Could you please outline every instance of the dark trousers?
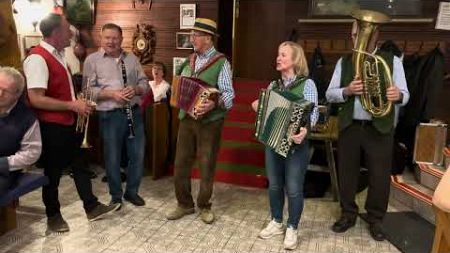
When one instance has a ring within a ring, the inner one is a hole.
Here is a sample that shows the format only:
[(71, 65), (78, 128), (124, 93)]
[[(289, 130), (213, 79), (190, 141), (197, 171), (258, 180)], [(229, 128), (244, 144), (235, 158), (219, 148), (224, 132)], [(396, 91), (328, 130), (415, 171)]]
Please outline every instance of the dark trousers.
[(86, 212), (92, 210), (95, 206), (99, 204), (97, 197), (93, 194), (90, 176), (90, 172), (87, 167), (87, 163), (83, 160), (84, 150), (79, 148), (81, 141), (81, 135), (75, 133), (75, 126), (65, 126), (53, 123), (40, 122), (40, 126), (43, 146), (39, 163), (44, 167), (44, 173), (49, 179), (49, 184), (43, 187), (42, 194), (43, 201), (46, 207), (46, 211), (47, 217), (51, 217), (60, 213), (60, 206), (58, 189), (63, 169), (72, 165), (75, 185), (78, 193), (83, 202), (83, 206)]
[(365, 159), (365, 163), (369, 174), (369, 181), (368, 192), (365, 207), (368, 214), (369, 223), (381, 222), (386, 212), (389, 198), (390, 184), (390, 177), (392, 157), (393, 141), (393, 134), (382, 134), (375, 129), (370, 123), (364, 124), (354, 122), (353, 124), (339, 133), (338, 148), (339, 184), (342, 215), (351, 218), (356, 218), (358, 211), (358, 207), (355, 202), (355, 199), (360, 171), (360, 158), (362, 153)]
[(187, 117), (180, 121), (175, 162), (175, 191), (178, 205), (184, 208), (189, 208), (194, 207), (194, 204), (191, 192), (191, 171), (197, 156), (198, 158), (201, 176), (200, 187), (197, 199), (197, 207), (204, 209), (208, 209), (212, 206), (209, 201), (212, 195), (215, 169), (217, 156), (219, 149), (222, 129), (224, 121), (223, 119), (216, 121), (205, 123)]

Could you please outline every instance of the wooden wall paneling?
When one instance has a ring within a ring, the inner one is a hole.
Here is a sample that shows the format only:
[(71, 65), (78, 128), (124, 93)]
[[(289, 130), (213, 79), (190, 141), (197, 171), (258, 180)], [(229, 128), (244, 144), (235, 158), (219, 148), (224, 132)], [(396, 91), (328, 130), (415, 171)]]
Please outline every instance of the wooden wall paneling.
[[(276, 49), (279, 43), (287, 38), (294, 28), (297, 32), (299, 41), (305, 48), (309, 58), (315, 47), (314, 41), (320, 40), (320, 44), (331, 44), (331, 50), (321, 46), (327, 64), (335, 64), (338, 54), (342, 55), (351, 51), (352, 45), (350, 38), (351, 23), (298, 23), (298, 19), (310, 18), (308, 14), (308, 0), (239, 0), (240, 6), (238, 23), (237, 54), (235, 74), (240, 77), (259, 79), (271, 79), (275, 74), (273, 60), (276, 55)], [(426, 52), (434, 48), (433, 41), (450, 41), (450, 32), (446, 31), (434, 30), (434, 23), (392, 23), (381, 27), (381, 40), (404, 41), (398, 45), (403, 49), (407, 40), (413, 43), (407, 47), (407, 54), (416, 53), (417, 49), (414, 43), (425, 43), (421, 51)], [(439, 0), (423, 0), (423, 18), (436, 18)], [(446, 68), (450, 73), (450, 56), (446, 53)], [(450, 45), (441, 45), (442, 49), (448, 50)]]
[(239, 0), (239, 16), (237, 20), (238, 26), (236, 36), (236, 43), (235, 76), (239, 77), (269, 80), (278, 74), (275, 69), (275, 60), (277, 53), (277, 46), (285, 39), (284, 18), (284, 1), (245, 0)]
[(323, 53), (324, 52), (331, 51), (332, 47), (332, 40), (324, 40), (322, 39), (318, 41), (318, 45), (321, 49)]
[(305, 45), (304, 50), (308, 52), (313, 52), (315, 48), (319, 45), (319, 40), (312, 39), (309, 39), (305, 40)]
[[(116, 23), (122, 27), (124, 40), (122, 46), (127, 51), (131, 51), (132, 45), (132, 37), (138, 23), (146, 23), (152, 25), (156, 36), (156, 42), (154, 60), (163, 62), (167, 68), (167, 74), (166, 79), (170, 82), (172, 75), (172, 57), (186, 57), (193, 51), (176, 49), (175, 42), (175, 33), (182, 30), (179, 29), (179, 5), (187, 2), (182, 0), (153, 0), (153, 4), (150, 11), (147, 10), (147, 4), (142, 4), (136, 3), (136, 8), (132, 9), (131, 1), (117, 0), (98, 0), (96, 11), (96, 22), (92, 29), (94, 40), (97, 46), (100, 46), (100, 30), (103, 25), (110, 22)], [(196, 16), (210, 18), (217, 20), (218, 16), (218, 0), (194, 0), (188, 2), (197, 4)], [(145, 73), (150, 74), (150, 65), (144, 67)]]

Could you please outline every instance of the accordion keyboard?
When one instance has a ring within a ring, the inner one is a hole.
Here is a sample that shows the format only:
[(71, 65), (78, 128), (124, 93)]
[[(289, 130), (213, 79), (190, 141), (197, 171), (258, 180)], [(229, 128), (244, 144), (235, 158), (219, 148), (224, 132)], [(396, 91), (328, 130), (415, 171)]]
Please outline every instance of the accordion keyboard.
[(270, 91), (263, 90), (260, 95), (260, 103), (258, 107), (256, 126), (256, 131), (255, 135), (259, 141), (272, 148), (277, 153), (285, 157), (287, 156), (291, 147), (293, 142), (290, 137), (298, 132), (301, 127), (306, 125), (309, 120), (309, 115), (312, 110), (312, 103), (304, 99), (300, 99), (298, 98), (291, 101), (292, 97), (287, 97), (275, 91), (269, 90)]

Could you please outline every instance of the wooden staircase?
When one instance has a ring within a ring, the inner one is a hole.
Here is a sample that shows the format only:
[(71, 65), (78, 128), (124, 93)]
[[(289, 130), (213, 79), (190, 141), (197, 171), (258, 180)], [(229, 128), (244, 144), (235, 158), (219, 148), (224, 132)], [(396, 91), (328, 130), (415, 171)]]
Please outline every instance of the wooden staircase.
[[(444, 154), (445, 162), (443, 166), (439, 166), (425, 163), (416, 163), (414, 173), (407, 171), (400, 175), (391, 176), (391, 197), (406, 206), (410, 208), (415, 212), (430, 222), (435, 224), (435, 214), (432, 205), (432, 198), (434, 191), (443, 175), (450, 162), (450, 147), (443, 150)], [(393, 204), (395, 207), (395, 202)]]

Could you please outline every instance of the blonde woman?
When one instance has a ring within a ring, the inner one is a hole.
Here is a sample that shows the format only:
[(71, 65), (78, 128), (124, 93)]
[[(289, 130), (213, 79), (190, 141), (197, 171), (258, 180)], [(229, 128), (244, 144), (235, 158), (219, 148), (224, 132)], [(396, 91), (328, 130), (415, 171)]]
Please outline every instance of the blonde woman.
[[(281, 234), (285, 233), (284, 242), (284, 248), (291, 250), (296, 248), (298, 243), (297, 234), (297, 230), (303, 208), (304, 197), (303, 196), (303, 184), (308, 163), (308, 152), (309, 146), (306, 137), (308, 131), (306, 127), (302, 127), (299, 133), (291, 137), (294, 143), (294, 151), (285, 158), (277, 154), (269, 147), (265, 147), (265, 154), (266, 170), (269, 181), (269, 187), (268, 192), (272, 219), (266, 227), (260, 232), (259, 237), (265, 239)], [(272, 81), (267, 89), (289, 91), (300, 97), (314, 103), (315, 107), (311, 115), (311, 125), (315, 124), (318, 118), (317, 105), (318, 101), (317, 90), (313, 81), (307, 77), (308, 73), (307, 62), (302, 47), (296, 43), (292, 42), (282, 42), (278, 49), (278, 55), (276, 59), (276, 69), (281, 73), (281, 80)], [(287, 227), (285, 231), (283, 223), (283, 212), (285, 196), (286, 191), (288, 198), (288, 212)], [(258, 99), (251, 104), (253, 108), (256, 112), (258, 105)]]

